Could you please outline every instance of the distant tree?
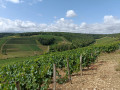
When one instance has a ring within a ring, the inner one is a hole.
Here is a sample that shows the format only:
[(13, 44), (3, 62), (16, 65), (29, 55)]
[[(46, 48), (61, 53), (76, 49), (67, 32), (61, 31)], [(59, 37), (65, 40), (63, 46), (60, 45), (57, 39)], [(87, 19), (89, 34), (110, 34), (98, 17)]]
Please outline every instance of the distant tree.
[(49, 45), (54, 44), (55, 38), (51, 37), (51, 38), (46, 37), (48, 38), (42, 37), (41, 36), (38, 40), (41, 44), (45, 45)]

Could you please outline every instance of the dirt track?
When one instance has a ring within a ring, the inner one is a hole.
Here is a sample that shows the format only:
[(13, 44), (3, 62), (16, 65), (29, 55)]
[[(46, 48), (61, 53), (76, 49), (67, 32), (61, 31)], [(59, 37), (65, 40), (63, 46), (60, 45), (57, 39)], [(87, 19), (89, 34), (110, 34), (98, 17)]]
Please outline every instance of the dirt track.
[(103, 54), (98, 58), (98, 62), (91, 66), (89, 70), (87, 69), (86, 68), (83, 72), (83, 76), (80, 76), (80, 73), (76, 74), (73, 74), (72, 77), (72, 84), (70, 84), (70, 82), (60, 85), (61, 84), (57, 84), (57, 90), (120, 90), (120, 71), (116, 71), (116, 66), (118, 65), (118, 61), (120, 61), (120, 51), (116, 51), (115, 53), (107, 54)]

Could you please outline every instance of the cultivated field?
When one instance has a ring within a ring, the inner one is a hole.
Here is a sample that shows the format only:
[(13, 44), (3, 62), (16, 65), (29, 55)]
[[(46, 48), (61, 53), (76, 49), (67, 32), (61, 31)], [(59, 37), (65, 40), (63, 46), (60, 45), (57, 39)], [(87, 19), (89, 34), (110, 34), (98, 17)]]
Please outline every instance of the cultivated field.
[[(0, 58), (5, 58), (0, 60), (0, 89), (7, 90), (18, 89), (26, 90), (24, 89), (30, 90), (34, 90), (38, 89), (45, 90), (50, 89), (50, 90), (54, 88), (62, 90), (70, 89), (71, 90), (76, 89), (80, 90), (89, 89), (103, 89), (107, 90), (112, 89), (118, 90), (120, 89), (119, 84), (120, 79), (119, 78), (120, 63), (119, 59), (120, 50), (119, 52), (120, 44), (120, 35), (115, 36), (113, 35), (89, 35), (89, 40), (87, 34), (80, 34), (58, 33), (39, 33), (42, 35), (31, 35), (37, 33), (27, 33), (29, 34), (24, 34), (20, 36), (15, 36), (5, 37), (1, 38), (1, 56)], [(50, 51), (50, 50), (52, 46), (52, 51)], [(40, 55), (40, 53), (42, 54), (44, 55)]]

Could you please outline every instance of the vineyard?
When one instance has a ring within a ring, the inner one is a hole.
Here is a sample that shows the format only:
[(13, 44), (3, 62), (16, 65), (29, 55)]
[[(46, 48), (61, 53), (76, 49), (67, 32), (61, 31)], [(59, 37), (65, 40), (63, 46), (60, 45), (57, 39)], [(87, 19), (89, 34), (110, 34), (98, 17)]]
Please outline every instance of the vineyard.
[[(72, 73), (80, 71), (80, 65), (82, 64), (82, 68), (86, 67), (90, 68), (89, 67), (92, 63), (96, 62), (96, 58), (103, 52), (109, 53), (119, 49), (119, 41), (114, 39), (110, 39), (112, 40), (108, 40), (108, 43), (98, 44), (94, 44), (87, 47), (81, 48), (60, 52), (56, 52), (49, 54), (42, 55), (38, 58), (34, 60), (27, 60), (21, 63), (16, 63), (2, 67), (0, 69), (0, 88), (3, 90), (12, 90), (16, 89), (21, 88), (21, 90), (45, 90), (49, 88), (49, 84), (51, 84), (53, 80), (52, 81), (53, 75), (53, 64), (55, 64), (57, 69), (56, 70), (57, 80), (55, 80), (59, 83), (63, 83), (66, 82), (70, 80), (68, 77)], [(59, 69), (65, 72), (66, 74), (65, 76), (61, 77), (61, 75), (59, 73)], [(82, 55), (82, 62), (81, 64), (80, 62), (80, 58)], [(68, 70), (69, 67), (69, 72)], [(69, 66), (68, 64), (69, 62)], [(112, 42), (113, 41), (115, 42)]]
[[(1, 55), (0, 59), (12, 58), (17, 57), (22, 57), (38, 55), (46, 53), (48, 53), (60, 51), (62, 52), (63, 51), (75, 49), (81, 47), (89, 46), (89, 45), (94, 43), (96, 38), (100, 38), (101, 36), (102, 35), (95, 36), (97, 35), (81, 34), (65, 33), (52, 33), (48, 32), (50, 33), (35, 33), (37, 34), (32, 33), (28, 34), (30, 33), (13, 34), (13, 35), (11, 34), (7, 36), (3, 37), (0, 38), (0, 49), (1, 47), (0, 52), (1, 50), (0, 57)], [(4, 35), (5, 34), (1, 35), (4, 36)]]
[[(41, 38), (51, 38), (49, 37), (55, 38), (54, 43), (55, 44), (56, 44), (62, 41), (62, 39), (60, 37), (47, 35), (49, 36), (43, 35), (37, 35), (39, 36), (24, 37), (15, 36), (11, 36), (0, 38), (0, 52), (1, 56), (7, 57), (5, 58), (22, 57), (28, 56), (39, 55), (45, 53), (49, 50), (47, 50), (48, 46), (46, 45), (42, 45), (41, 41), (40, 43), (39, 40)], [(0, 57), (0, 59), (4, 59), (1, 57)]]
[[(95, 42), (95, 39), (98, 39), (105, 36), (106, 35), (101, 35), (87, 34), (73, 33), (58, 32), (41, 32), (37, 33), (25, 33), (17, 34), (23, 37), (26, 36), (32, 36), (36, 35), (40, 36), (38, 35), (46, 36), (46, 38), (53, 38), (53, 35), (56, 39), (57, 37), (62, 37), (63, 39), (63, 41), (67, 41), (67, 43), (59, 43), (51, 45), (50, 46), (50, 52), (63, 51), (74, 49), (87, 46)], [(54, 41), (60, 41), (60, 39), (57, 39), (57, 40)]]

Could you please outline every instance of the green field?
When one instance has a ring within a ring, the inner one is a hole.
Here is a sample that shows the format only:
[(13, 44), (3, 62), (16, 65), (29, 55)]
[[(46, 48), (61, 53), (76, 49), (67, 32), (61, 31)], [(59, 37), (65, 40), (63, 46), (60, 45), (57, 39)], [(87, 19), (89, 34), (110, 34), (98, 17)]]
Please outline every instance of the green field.
[[(0, 39), (0, 59), (3, 59), (0, 62), (1, 63), (8, 64), (8, 62), (15, 62), (16, 60), (18, 61), (22, 61), (26, 60), (28, 58), (29, 60), (28, 56), (31, 56), (31, 58), (37, 55), (39, 55), (49, 52), (49, 48), (52, 46), (53, 46), (54, 49), (54, 46), (68, 44), (68, 45), (73, 44), (71, 41), (75, 42), (75, 39), (76, 37), (78, 41), (80, 39), (80, 41), (84, 39), (82, 38), (79, 38), (83, 36), (84, 37), (86, 38), (87, 36), (84, 33), (83, 35), (81, 34), (59, 33), (45, 33), (43, 34), (37, 35), (25, 36), (21, 36), (17, 35), (9, 36), (1, 38)], [(95, 41), (94, 45), (102, 45), (104, 42), (104, 45), (110, 43), (117, 41), (120, 38), (118, 37), (114, 37), (107, 35), (108, 36), (104, 35), (90, 35), (88, 36), (92, 38), (96, 38), (96, 43)], [(50, 38), (52, 37), (53, 38), (54, 36), (55, 40), (55, 41), (53, 45), (48, 46), (43, 45), (37, 40), (41, 37)], [(65, 38), (68, 34), (68, 37), (66, 38), (70, 38), (70, 40)], [(82, 36), (78, 36), (81, 35), (82, 35)], [(88, 39), (85, 39), (85, 41), (86, 40)], [(74, 38), (71, 38), (72, 37)], [(25, 56), (25, 59), (24, 58)]]
[(49, 52), (49, 46), (43, 45), (37, 40), (41, 37), (49, 38), (54, 37), (55, 39), (54, 45), (55, 44), (57, 44), (63, 41), (63, 39), (61, 37), (52, 35), (41, 35), (25, 36), (22, 37), (15, 35), (11, 36), (9, 36), (1, 38), (0, 39), (0, 59), (3, 59), (17, 57), (23, 57), (30, 56), (39, 55)]
[(35, 39), (30, 38), (26, 37), (28, 38), (24, 38), (20, 37), (22, 38), (11, 38), (6, 40), (6, 42), (3, 38), (4, 43), (2, 45), (4, 46), (1, 47), (1, 51), (3, 55), (7, 55), (5, 56), (9, 58), (10, 57), (15, 57), (28, 56), (32, 56), (37, 54), (41, 54), (39, 53), (42, 52), (42, 49), (40, 48), (39, 47), (37, 44)]
[(96, 39), (96, 43), (95, 41), (94, 45), (99, 45), (111, 43), (118, 41), (119, 41), (119, 38), (115, 37), (117, 38), (111, 37), (102, 37), (104, 38)]
[[(5, 55), (5, 57), (7, 56), (11, 56), (6, 58), (8, 59), (0, 59), (0, 66), (1, 66), (14, 63), (15, 62), (19, 62), (28, 60), (32, 60), (40, 56), (36, 54), (38, 56), (34, 56), (36, 51), (36, 53), (40, 53), (40, 50), (42, 53), (42, 50), (47, 52), (47, 48), (49, 47), (41, 45), (38, 41), (35, 41), (42, 35), (38, 35), (36, 36), (35, 36), (27, 38), (13, 38), (7, 41), (7, 42), (4, 46), (4, 48), (7, 48), (7, 54), (9, 55)], [(102, 45), (104, 42), (104, 45), (110, 43), (114, 42), (118, 40), (118, 38), (108, 37), (102, 37), (104, 38), (96, 39), (96, 42), (92, 45)], [(62, 43), (71, 43), (62, 37), (57, 37), (56, 35), (57, 40), (56, 38), (56, 43), (53, 45), (57, 45), (58, 43), (58, 45)], [(45, 34), (44, 36), (46, 36)], [(28, 43), (30, 44), (27, 44)]]
[(39, 37), (45, 37), (49, 38), (50, 37), (54, 37), (55, 39), (55, 43), (53, 44), (58, 44), (63, 42), (63, 38), (59, 37), (60, 36), (46, 35), (35, 35), (31, 37), (14, 37), (8, 38), (10, 37), (5, 38), (1, 38), (1, 40), (0, 45), (2, 46), (2, 50), (6, 50), (6, 55), (0, 54), (0, 66), (4, 66), (8, 64), (9, 64), (9, 65), (14, 63), (16, 62), (20, 62), (28, 60), (32, 60), (39, 57), (39, 55), (48, 51), (48, 46), (41, 45), (38, 41)]
[(8, 52), (13, 51), (11, 50), (16, 51), (40, 51), (41, 50), (37, 45), (36, 40), (31, 38), (13, 38), (9, 40), (5, 43), (5, 44), (3, 48), (3, 49), (7, 49)]

